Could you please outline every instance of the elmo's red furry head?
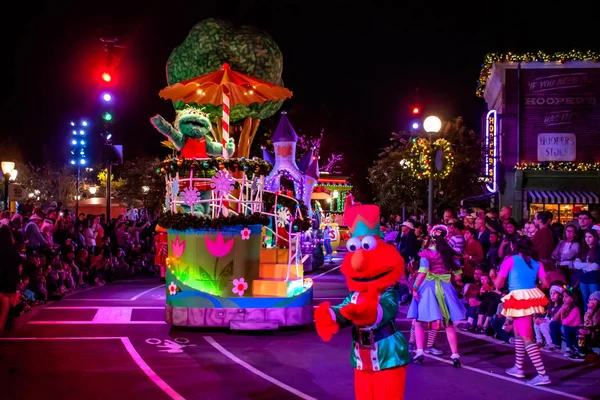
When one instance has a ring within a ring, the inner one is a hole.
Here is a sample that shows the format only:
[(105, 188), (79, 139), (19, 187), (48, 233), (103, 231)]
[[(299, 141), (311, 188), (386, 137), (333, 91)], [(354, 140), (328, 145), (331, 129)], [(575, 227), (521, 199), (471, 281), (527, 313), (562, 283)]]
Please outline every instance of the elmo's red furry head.
[(381, 292), (397, 282), (404, 272), (404, 261), (396, 248), (384, 242), (379, 236), (379, 208), (374, 205), (362, 205), (349, 208), (345, 216), (353, 237), (347, 243), (348, 253), (345, 257), (341, 267), (341, 272), (346, 276), (347, 286), (352, 291), (362, 291)]

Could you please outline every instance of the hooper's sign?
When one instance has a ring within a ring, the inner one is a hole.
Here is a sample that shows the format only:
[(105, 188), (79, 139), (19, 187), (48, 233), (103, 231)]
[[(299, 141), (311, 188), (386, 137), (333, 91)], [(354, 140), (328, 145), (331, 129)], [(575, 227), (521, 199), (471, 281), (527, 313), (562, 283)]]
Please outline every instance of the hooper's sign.
[(575, 134), (569, 133), (540, 133), (538, 137), (537, 155), (538, 161), (576, 161), (576, 138)]
[(486, 133), (485, 137), (486, 141), (486, 154), (484, 160), (484, 176), (487, 182), (486, 188), (489, 192), (494, 193), (497, 191), (497, 145), (498, 141), (497, 134), (497, 114), (496, 110), (490, 110), (486, 117)]

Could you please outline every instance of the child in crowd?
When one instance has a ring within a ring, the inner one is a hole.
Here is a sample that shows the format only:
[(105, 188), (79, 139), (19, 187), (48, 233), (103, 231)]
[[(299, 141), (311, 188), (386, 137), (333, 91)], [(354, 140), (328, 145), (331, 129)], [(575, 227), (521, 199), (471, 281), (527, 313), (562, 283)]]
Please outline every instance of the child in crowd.
[(491, 282), (489, 275), (483, 274), (480, 279), (480, 289), (479, 296), (480, 302), (477, 317), (477, 325), (472, 332), (482, 334), (486, 334), (490, 325), (491, 319), (495, 314), (498, 308), (498, 304), (500, 303), (500, 291), (495, 288)]
[(557, 282), (550, 287), (550, 302), (546, 313), (538, 316), (534, 316), (534, 330), (537, 344), (545, 351), (554, 351), (557, 345), (553, 342), (551, 333), (550, 332), (550, 324), (553, 318), (562, 307), (562, 299), (564, 290), (559, 281)]
[(550, 329), (553, 343), (560, 349), (561, 341), (564, 339), (567, 348), (564, 354), (566, 357), (570, 357), (575, 351), (576, 337), (578, 329), (582, 322), (577, 299), (572, 290), (573, 289), (565, 289), (563, 293), (563, 304), (559, 310), (553, 317), (550, 325)]
[(600, 347), (600, 291), (596, 291), (590, 295), (587, 306), (587, 310), (584, 317), (583, 327), (580, 328), (578, 332), (578, 351), (573, 354), (570, 358), (573, 360), (585, 360), (585, 355), (591, 353), (590, 349), (593, 347)]

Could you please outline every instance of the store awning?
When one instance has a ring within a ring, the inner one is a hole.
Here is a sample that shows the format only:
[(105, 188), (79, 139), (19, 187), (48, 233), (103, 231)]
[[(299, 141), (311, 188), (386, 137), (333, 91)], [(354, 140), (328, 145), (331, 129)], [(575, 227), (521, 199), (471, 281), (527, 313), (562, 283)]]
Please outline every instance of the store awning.
[(599, 196), (590, 191), (553, 191), (529, 190), (527, 193), (528, 202), (533, 203), (558, 204), (599, 204), (600, 202)]

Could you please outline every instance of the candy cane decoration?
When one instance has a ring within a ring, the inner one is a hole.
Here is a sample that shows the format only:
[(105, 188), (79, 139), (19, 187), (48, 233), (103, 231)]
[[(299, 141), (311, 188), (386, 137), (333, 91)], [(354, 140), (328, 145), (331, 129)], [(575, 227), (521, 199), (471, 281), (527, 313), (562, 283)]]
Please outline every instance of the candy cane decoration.
[(223, 152), (223, 156), (226, 160), (228, 157), (228, 153), (225, 146), (229, 139), (229, 125), (230, 105), (229, 92), (226, 86), (223, 86), (222, 99), (223, 106), (222, 125), (222, 132)]

